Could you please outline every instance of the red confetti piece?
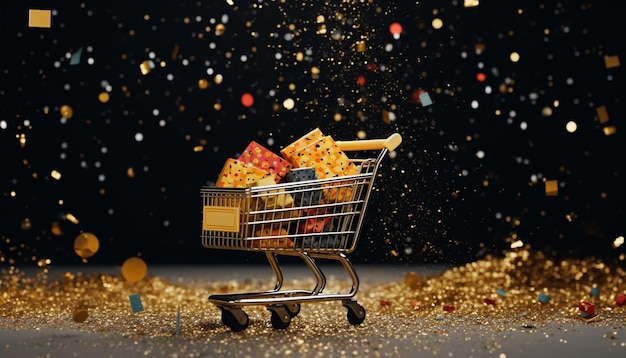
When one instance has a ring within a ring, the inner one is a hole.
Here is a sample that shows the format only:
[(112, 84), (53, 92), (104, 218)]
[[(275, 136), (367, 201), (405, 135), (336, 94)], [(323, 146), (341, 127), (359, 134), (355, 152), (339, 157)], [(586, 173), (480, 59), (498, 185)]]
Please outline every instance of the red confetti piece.
[(381, 300), (380, 303), (381, 306), (384, 307), (389, 306), (391, 305), (391, 301), (387, 300)]
[(624, 306), (626, 303), (626, 294), (621, 293), (617, 295), (615, 299), (617, 305), (620, 306)]
[(496, 300), (488, 298), (485, 298), (485, 303), (489, 305), (494, 305), (496, 304)]
[(585, 301), (581, 301), (579, 304), (579, 310), (589, 315), (594, 315), (595, 313), (595, 305), (589, 302)]
[(444, 311), (449, 312), (453, 312), (455, 309), (455, 307), (451, 305), (444, 305), (443, 308)]
[(410, 303), (413, 309), (420, 309), (421, 307), (421, 302), (414, 300), (412, 301), (410, 302), (412, 303)]

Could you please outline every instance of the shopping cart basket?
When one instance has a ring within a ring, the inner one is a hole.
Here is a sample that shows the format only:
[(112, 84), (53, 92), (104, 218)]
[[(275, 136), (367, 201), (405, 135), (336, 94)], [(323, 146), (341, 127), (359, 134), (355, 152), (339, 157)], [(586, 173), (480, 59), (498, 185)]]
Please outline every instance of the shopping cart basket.
[[(379, 150), (377, 157), (363, 159), (351, 158), (351, 162), (359, 169), (357, 174), (330, 178), (280, 183), (274, 185), (243, 188), (219, 188), (206, 186), (201, 188), (202, 206), (202, 245), (206, 248), (264, 252), (276, 278), (275, 288), (267, 291), (209, 295), (209, 301), (221, 309), (222, 323), (234, 331), (243, 331), (249, 326), (249, 317), (242, 307), (250, 305), (265, 305), (271, 313), (271, 323), (274, 328), (285, 329), (300, 311), (300, 304), (305, 302), (339, 300), (347, 310), (347, 318), (350, 324), (357, 325), (365, 320), (365, 310), (354, 298), (359, 286), (359, 278), (346, 255), (355, 250), (371, 191), (380, 163), (389, 151), (393, 151), (402, 141), (400, 134), (395, 133), (385, 139), (377, 139), (335, 142), (341, 150), (366, 153)], [(301, 258), (314, 275), (316, 282), (313, 289), (283, 289), (283, 274), (278, 261), (278, 255), (295, 256)], [(325, 292), (326, 278), (315, 260), (334, 260), (340, 263), (353, 283), (349, 292)]]

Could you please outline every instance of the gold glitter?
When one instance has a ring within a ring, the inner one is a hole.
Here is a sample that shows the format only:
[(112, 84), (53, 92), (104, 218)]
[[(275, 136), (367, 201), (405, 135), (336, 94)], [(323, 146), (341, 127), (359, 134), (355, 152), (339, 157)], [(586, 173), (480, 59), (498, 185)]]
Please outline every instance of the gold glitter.
[(619, 56), (615, 55), (611, 56), (607, 56), (604, 58), (605, 64), (605, 66), (607, 69), (619, 67), (620, 65), (620, 61)]
[(73, 109), (71, 106), (67, 105), (62, 105), (59, 111), (62, 117), (68, 119), (72, 118), (73, 114)]
[(596, 113), (598, 117), (599, 122), (603, 124), (609, 121), (609, 117), (608, 112), (606, 106), (600, 106), (596, 108)]

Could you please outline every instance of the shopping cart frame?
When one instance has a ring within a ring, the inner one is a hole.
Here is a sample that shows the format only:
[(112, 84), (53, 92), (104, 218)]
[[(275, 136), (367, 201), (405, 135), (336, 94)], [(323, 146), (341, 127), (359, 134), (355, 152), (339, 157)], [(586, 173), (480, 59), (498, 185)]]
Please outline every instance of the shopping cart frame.
[[(271, 325), (277, 329), (285, 329), (300, 312), (301, 303), (339, 300), (347, 310), (347, 318), (350, 324), (357, 325), (364, 321), (366, 314), (365, 308), (354, 299), (359, 287), (359, 278), (347, 255), (355, 250), (373, 186), (381, 162), (390, 151), (394, 151), (402, 140), (400, 134), (394, 133), (387, 138), (335, 142), (343, 152), (364, 152), (379, 151), (377, 156), (363, 159), (351, 158), (351, 162), (360, 168), (358, 174), (299, 182), (281, 183), (269, 186), (241, 188), (220, 188), (204, 186), (201, 190), (202, 204), (202, 245), (206, 248), (264, 252), (276, 280), (272, 290), (209, 295), (208, 299), (221, 310), (222, 323), (235, 332), (245, 330), (249, 324), (249, 317), (242, 307), (253, 305), (265, 305), (271, 313)], [(283, 289), (284, 277), (278, 259), (280, 255), (300, 258), (312, 273), (315, 279), (315, 286), (311, 289)], [(339, 262), (350, 278), (352, 287), (346, 292), (325, 292), (327, 280), (316, 260), (327, 260)], [(298, 198), (298, 203), (282, 206), (276, 203), (287, 198)], [(324, 230), (310, 229), (311, 221), (325, 222)], [(300, 214), (304, 210), (309, 214), (292, 216), (295, 207)], [(323, 198), (318, 202), (313, 200), (314, 195)]]

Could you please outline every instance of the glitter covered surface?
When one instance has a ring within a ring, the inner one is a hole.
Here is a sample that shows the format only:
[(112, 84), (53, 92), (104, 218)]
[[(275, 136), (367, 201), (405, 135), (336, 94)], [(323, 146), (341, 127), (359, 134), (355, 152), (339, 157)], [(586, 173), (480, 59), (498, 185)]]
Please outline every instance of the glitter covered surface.
[[(155, 267), (153, 273), (140, 282), (131, 283), (114, 272), (79, 273), (78, 268), (45, 270), (29, 276), (21, 272), (5, 272), (2, 278), (2, 299), (0, 329), (5, 337), (2, 341), (4, 352), (27, 356), (54, 356), (62, 351), (102, 349), (98, 356), (143, 356), (198, 357), (223, 355), (259, 357), (268, 356), (379, 356), (410, 357), (417, 353), (440, 356), (493, 357), (550, 356), (554, 354), (598, 354), (609, 357), (626, 354), (626, 307), (616, 303), (616, 297), (626, 291), (626, 273), (623, 268), (592, 259), (556, 261), (542, 254), (520, 251), (501, 258), (489, 258), (458, 267), (357, 266), (362, 283), (356, 298), (367, 309), (367, 317), (361, 325), (353, 326), (346, 321), (346, 311), (338, 301), (303, 303), (301, 312), (285, 330), (274, 329), (269, 322), (269, 312), (262, 306), (245, 306), (251, 325), (242, 332), (233, 332), (221, 322), (220, 311), (206, 300), (209, 294), (266, 290), (272, 283), (271, 270), (259, 266)], [(309, 289), (314, 281), (297, 266), (285, 266), (286, 286)], [(342, 291), (347, 281), (333, 266), (327, 268), (330, 291)], [(583, 300), (596, 307), (594, 319), (582, 320), (580, 304)], [(128, 295), (140, 295), (145, 310), (132, 313)], [(540, 292), (550, 296), (549, 302), (543, 303), (537, 299)], [(78, 321), (75, 314), (88, 311), (87, 319)]]

